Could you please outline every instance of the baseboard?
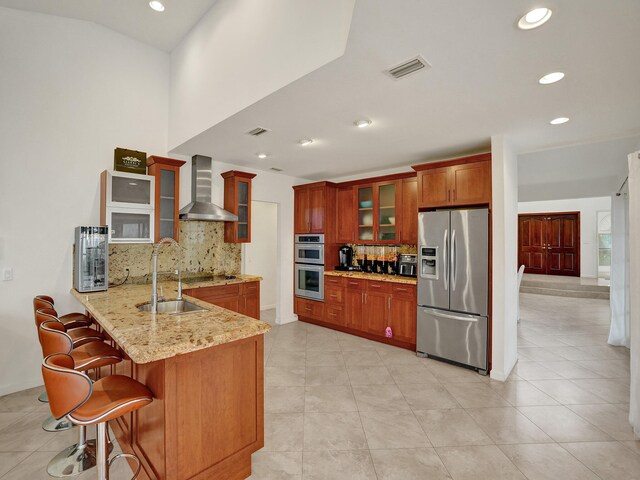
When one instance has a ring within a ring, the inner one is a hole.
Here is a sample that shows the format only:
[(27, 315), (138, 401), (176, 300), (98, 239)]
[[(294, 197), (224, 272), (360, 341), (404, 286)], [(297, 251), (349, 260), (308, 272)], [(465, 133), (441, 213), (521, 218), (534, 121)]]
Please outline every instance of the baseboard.
[(276, 324), (278, 325), (282, 325), (298, 321), (298, 316), (294, 314), (290, 317), (277, 317), (276, 320)]
[(274, 309), (276, 308), (276, 304), (271, 304), (273, 305), (261, 305), (260, 310), (261, 311), (267, 310)]
[(503, 382), (507, 381), (508, 378), (511, 373), (517, 362), (517, 357), (516, 359), (512, 364), (507, 370), (506, 372), (501, 370), (497, 370), (493, 367), (490, 373), (490, 379)]
[(35, 380), (28, 382), (23, 382), (18, 384), (4, 385), (0, 386), (0, 396), (2, 396), (36, 387), (43, 385), (42, 380), (38, 379), (39, 380)]

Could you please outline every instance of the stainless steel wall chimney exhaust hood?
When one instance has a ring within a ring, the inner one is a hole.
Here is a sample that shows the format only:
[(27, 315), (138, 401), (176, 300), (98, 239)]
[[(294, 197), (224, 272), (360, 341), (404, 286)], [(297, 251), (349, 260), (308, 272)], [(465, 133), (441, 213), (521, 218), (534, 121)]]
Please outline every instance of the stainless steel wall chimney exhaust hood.
[(211, 202), (212, 170), (212, 158), (201, 155), (194, 155), (192, 158), (192, 183), (191, 187), (192, 193), (192, 201), (186, 206), (179, 211), (179, 220), (218, 221), (238, 221), (238, 217), (232, 213), (216, 205)]

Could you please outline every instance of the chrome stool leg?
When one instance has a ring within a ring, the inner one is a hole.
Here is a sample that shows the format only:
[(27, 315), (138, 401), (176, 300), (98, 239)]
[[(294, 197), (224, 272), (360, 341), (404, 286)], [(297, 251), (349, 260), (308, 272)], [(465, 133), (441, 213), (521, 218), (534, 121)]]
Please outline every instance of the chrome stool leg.
[(38, 400), (39, 401), (44, 403), (48, 403), (48, 397), (46, 391), (45, 391), (39, 395)]
[(137, 467), (132, 478), (129, 480), (135, 480), (137, 479), (141, 469), (141, 463), (139, 458), (133, 454), (121, 453), (110, 459), (108, 457), (110, 450), (110, 442), (108, 432), (108, 427), (107, 422), (97, 423), (97, 447), (96, 456), (98, 475), (98, 480), (109, 480), (109, 471), (113, 462), (121, 458), (128, 458), (136, 461)]
[(56, 432), (68, 430), (74, 427), (72, 423), (65, 418), (59, 419), (61, 420), (56, 420), (53, 416), (49, 416), (48, 418), (43, 421), (42, 426), (43, 430), (50, 432)]

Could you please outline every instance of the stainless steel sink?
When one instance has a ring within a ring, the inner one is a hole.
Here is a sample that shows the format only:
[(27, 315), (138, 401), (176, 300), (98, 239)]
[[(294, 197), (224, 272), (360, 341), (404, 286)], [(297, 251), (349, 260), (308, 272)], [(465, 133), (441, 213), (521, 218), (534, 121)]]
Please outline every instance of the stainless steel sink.
[[(161, 301), (157, 303), (157, 312), (167, 314), (181, 314), (206, 310), (206, 309), (194, 303), (183, 300), (171, 300), (167, 301)], [(139, 311), (151, 312), (151, 303), (146, 303), (138, 306)]]

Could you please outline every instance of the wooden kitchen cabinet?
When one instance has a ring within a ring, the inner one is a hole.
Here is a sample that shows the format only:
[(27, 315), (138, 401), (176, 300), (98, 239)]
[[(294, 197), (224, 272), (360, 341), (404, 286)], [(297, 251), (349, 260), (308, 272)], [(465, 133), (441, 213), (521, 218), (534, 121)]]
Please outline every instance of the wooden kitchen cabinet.
[(355, 186), (357, 209), (357, 242), (364, 243), (382, 244), (389, 243), (399, 243), (399, 235), (401, 216), (401, 182), (397, 180), (391, 180)]
[(407, 178), (402, 181), (402, 194), (400, 222), (400, 244), (406, 244), (417, 245), (418, 231), (417, 232), (418, 225), (417, 221), (418, 215), (418, 202), (417, 177), (413, 178)]
[[(300, 320), (318, 324), (355, 335), (413, 350), (416, 344), (417, 301), (416, 285), (376, 280), (374, 276), (370, 279), (343, 277), (325, 274), (325, 302), (296, 298), (296, 311)], [(386, 327), (391, 327), (393, 334), (392, 338), (386, 338)]]
[(443, 162), (437, 162), (430, 164), (418, 165), (413, 167), (417, 172), (418, 207), (425, 209), (452, 206), (464, 206), (483, 205), (491, 203), (491, 154), (487, 153)]
[(326, 209), (326, 188), (323, 181), (321, 185), (314, 184), (308, 185), (303, 185), (294, 187), (293, 199), (294, 209), (294, 220), (293, 225), (294, 229), (294, 233), (324, 233), (324, 229)]
[(491, 203), (491, 165), (489, 161), (483, 161), (459, 165), (451, 167), (452, 206)]
[(258, 319), (260, 318), (260, 282), (251, 282), (239, 283), (217, 286), (186, 289), (182, 292), (186, 295), (191, 296), (209, 303)]
[(228, 171), (221, 174), (224, 179), (224, 209), (238, 216), (238, 222), (225, 222), (224, 239), (226, 243), (247, 243), (251, 242), (251, 186), (252, 180), (256, 175), (251, 173), (236, 171)]
[(150, 156), (146, 161), (149, 175), (155, 176), (155, 203), (154, 222), (155, 242), (157, 242), (162, 238), (172, 238), (179, 241), (179, 221), (178, 221), (179, 209), (180, 167), (186, 163), (185, 161), (157, 156)]
[(324, 302), (312, 300), (299, 297), (295, 297), (294, 313), (296, 313), (299, 317), (303, 317), (310, 318), (316, 320), (323, 320), (324, 314)]
[(417, 303), (416, 286), (400, 284), (398, 285), (393, 285), (390, 298), (389, 313), (389, 326), (392, 328), (393, 338), (412, 344), (416, 344)]
[(356, 239), (357, 220), (356, 209), (356, 192), (353, 187), (338, 188), (336, 191), (336, 241), (339, 243), (355, 243)]
[(364, 290), (345, 288), (344, 305), (344, 318), (346, 327), (356, 330), (362, 330), (363, 326)]

